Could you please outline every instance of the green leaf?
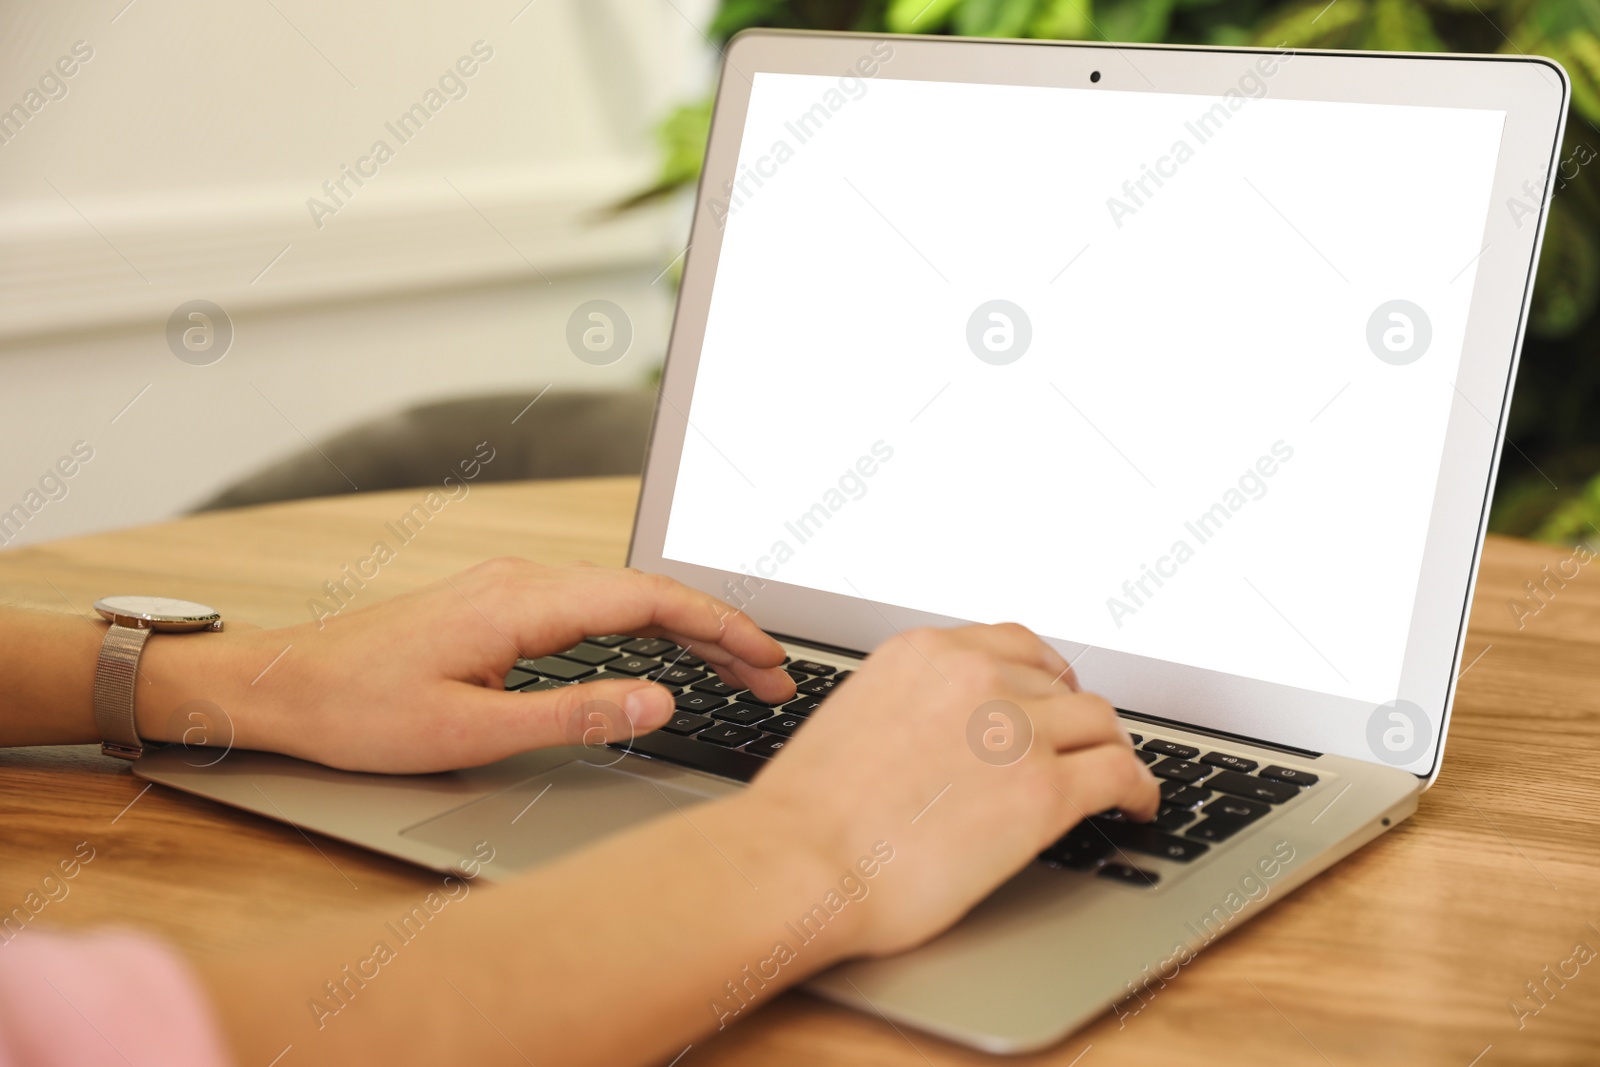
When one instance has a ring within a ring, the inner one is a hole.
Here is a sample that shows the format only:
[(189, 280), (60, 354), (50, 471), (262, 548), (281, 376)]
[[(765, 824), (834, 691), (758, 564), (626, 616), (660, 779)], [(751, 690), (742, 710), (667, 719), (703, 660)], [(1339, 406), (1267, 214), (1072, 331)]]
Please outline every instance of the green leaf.
[(1252, 44), (1252, 36), (1251, 31), (1243, 27), (1225, 24), (1214, 27), (1207, 35), (1205, 43), (1215, 46), (1224, 47), (1240, 47)]
[(1004, 37), (1018, 37), (1024, 33), (1038, 0), (963, 0), (956, 11), (955, 29), (958, 34), (965, 36)]
[(1262, 46), (1296, 49), (1350, 47), (1368, 11), (1367, 0), (1339, 0), (1331, 5), (1321, 0), (1312, 0), (1263, 23), (1255, 35), (1255, 43)]
[(1600, 545), (1600, 476), (1595, 476), (1580, 493), (1555, 508), (1533, 534), (1534, 538), (1542, 541), (1573, 544)]
[(1530, 26), (1546, 39), (1558, 40), (1577, 31), (1600, 32), (1600, 0), (1537, 0), (1517, 22)]
[(1162, 39), (1167, 33), (1172, 11), (1172, 0), (1107, 0), (1096, 19), (1095, 29), (1108, 41), (1149, 42)]
[(1442, 51), (1446, 48), (1434, 31), (1431, 20), (1425, 10), (1413, 0), (1374, 0), (1360, 48), (1381, 51), (1414, 52)]
[(716, 41), (725, 41), (742, 30), (753, 27), (792, 26), (794, 22), (788, 12), (789, 4), (784, 0), (724, 0), (707, 30), (707, 35)]
[(1571, 335), (1590, 318), (1600, 298), (1600, 251), (1589, 223), (1578, 216), (1560, 199), (1553, 199), (1535, 280), (1530, 326), (1535, 334), (1545, 338), (1558, 339)]
[(1548, 54), (1563, 64), (1567, 71), (1572, 84), (1572, 103), (1584, 117), (1593, 122), (1600, 121), (1600, 39), (1588, 31), (1578, 31), (1564, 37)]
[(885, 18), (886, 28), (892, 33), (933, 33), (943, 26), (957, 7), (962, 5), (963, 0), (891, 0)]
[(1044, 0), (1040, 7), (1028, 32), (1030, 37), (1046, 39), (1079, 40), (1088, 39), (1094, 36), (1093, 0)]
[(705, 156), (713, 100), (709, 98), (676, 108), (662, 124), (658, 131), (658, 137), (663, 153), (659, 182), (663, 184), (687, 184), (697, 179)]

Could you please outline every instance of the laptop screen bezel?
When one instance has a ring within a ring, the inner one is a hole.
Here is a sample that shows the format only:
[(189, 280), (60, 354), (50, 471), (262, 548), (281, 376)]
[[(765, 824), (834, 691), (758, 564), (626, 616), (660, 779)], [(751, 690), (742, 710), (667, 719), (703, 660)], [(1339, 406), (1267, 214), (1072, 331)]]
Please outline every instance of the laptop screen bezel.
[[(1464, 344), (1398, 694), (1423, 708), (1437, 728), (1425, 761), (1407, 767), (1429, 783), (1438, 773), (1466, 639), (1467, 621), (1547, 212), (1570, 90), (1564, 70), (1543, 58), (1296, 51), (1279, 53), (1268, 93), (1275, 98), (1489, 109), (1506, 113)], [(1047, 86), (1222, 96), (1272, 50), (960, 39), (759, 30), (738, 35), (726, 50), (628, 559), (628, 565), (665, 574), (724, 599), (739, 589), (738, 603), (767, 630), (861, 653), (912, 627), (956, 625), (966, 621), (874, 601), (765, 580), (755, 587), (747, 574), (670, 560), (662, 554), (684, 440), (692, 430), (692, 398), (724, 231), (709, 201), (735, 176), (745, 117), (755, 72), (834, 75), (860, 70), (864, 58), (891, 51), (891, 59), (870, 64), (875, 78)], [(1381, 762), (1357, 743), (1351, 725), (1357, 702), (1293, 687), (1052, 639), (1090, 687), (1120, 707), (1185, 724), (1294, 748)], [(1505, 210), (1508, 201), (1528, 202), (1528, 183), (1543, 187), (1536, 223)]]

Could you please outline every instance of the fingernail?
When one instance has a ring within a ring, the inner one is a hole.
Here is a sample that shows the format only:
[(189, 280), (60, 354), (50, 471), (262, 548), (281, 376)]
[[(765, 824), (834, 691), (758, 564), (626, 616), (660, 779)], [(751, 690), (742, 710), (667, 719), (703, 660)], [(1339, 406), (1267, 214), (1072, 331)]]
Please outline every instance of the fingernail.
[(673, 702), (669, 693), (659, 686), (649, 685), (632, 691), (624, 699), (623, 709), (626, 715), (635, 728), (653, 729), (665, 721), (672, 711)]

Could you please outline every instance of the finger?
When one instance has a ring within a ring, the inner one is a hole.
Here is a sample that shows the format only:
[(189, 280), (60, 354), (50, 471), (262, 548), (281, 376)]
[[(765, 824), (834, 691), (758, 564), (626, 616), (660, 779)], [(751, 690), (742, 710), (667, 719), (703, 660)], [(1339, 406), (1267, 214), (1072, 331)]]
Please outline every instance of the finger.
[(1071, 692), (1077, 693), (1082, 691), (1082, 687), (1074, 667), (1069, 661), (1064, 669), (1055, 676), (1052, 683), (1063, 686)]
[(660, 635), (688, 649), (691, 653), (701, 657), (725, 682), (738, 688), (750, 690), (763, 700), (774, 702), (792, 699), (796, 694), (794, 682), (780, 666), (759, 667), (748, 664), (718, 648), (709, 649), (719, 658), (705, 656), (696, 648), (704, 648), (687, 636), (669, 631)]
[(1076, 685), (1076, 677), (1066, 660), (1031, 630), (1017, 623), (1003, 623), (991, 625), (975, 625), (956, 628), (948, 632), (950, 636), (970, 647), (977, 647), (1012, 662), (1035, 667), (1048, 673), (1053, 678), (1070, 679), (1072, 685)]
[[(666, 577), (634, 571), (597, 571), (583, 573), (583, 595), (567, 597), (554, 606), (568, 635), (574, 642), (589, 633), (637, 633), (652, 628), (675, 635), (695, 654), (711, 663), (743, 663), (757, 667), (777, 667), (783, 660), (782, 647), (745, 614), (704, 593)], [(518, 620), (531, 630), (549, 625), (548, 601)], [(533, 603), (535, 598), (517, 599), (514, 603)]]
[[(786, 702), (797, 695), (794, 680), (780, 667), (757, 667), (747, 664), (719, 648), (709, 649), (684, 635), (656, 628), (638, 632), (643, 636), (660, 637), (671, 641), (705, 661), (705, 666), (727, 685), (740, 690), (749, 690), (762, 700), (772, 703)], [(670, 667), (677, 662), (678, 656), (669, 653), (661, 658)]]
[(796, 682), (781, 668), (759, 668), (736, 662), (725, 668), (735, 679), (731, 684), (750, 690), (755, 696), (770, 703), (783, 702), (794, 699), (797, 695)]
[(594, 746), (621, 741), (655, 730), (669, 719), (674, 709), (672, 694), (664, 687), (640, 679), (593, 682), (534, 692), (501, 692), (464, 684), (451, 738), (458, 747), (453, 751), (461, 766), (493, 761), (528, 750), (570, 745)]
[(1046, 742), (1058, 753), (1108, 744), (1131, 748), (1131, 737), (1111, 704), (1097, 694), (1067, 693), (1056, 687), (1054, 695), (1039, 701), (1037, 713), (1030, 709)]
[(1121, 743), (1099, 745), (1056, 756), (1054, 765), (1055, 783), (1065, 802), (1062, 831), (1091, 814), (1116, 808), (1137, 819), (1147, 820), (1153, 817), (1159, 805), (1159, 789), (1155, 778), (1141, 760)]

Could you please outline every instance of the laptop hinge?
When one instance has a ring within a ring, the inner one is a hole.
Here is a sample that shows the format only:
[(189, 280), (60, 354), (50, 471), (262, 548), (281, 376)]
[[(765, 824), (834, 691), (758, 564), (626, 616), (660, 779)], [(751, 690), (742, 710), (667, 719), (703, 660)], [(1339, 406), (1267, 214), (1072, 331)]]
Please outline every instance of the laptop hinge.
[(1169, 726), (1189, 732), (1247, 744), (1254, 747), (1267, 749), (1310, 759), (1320, 758), (1324, 753), (1279, 743), (1272, 742), (1240, 734), (1208, 728), (1191, 723), (1138, 712), (1118, 707), (1119, 714), (1136, 720)]
[(789, 635), (769, 631), (769, 636), (783, 643), (807, 647), (831, 654), (857, 659), (865, 659), (868, 653), (828, 644), (811, 639), (805, 639)]

